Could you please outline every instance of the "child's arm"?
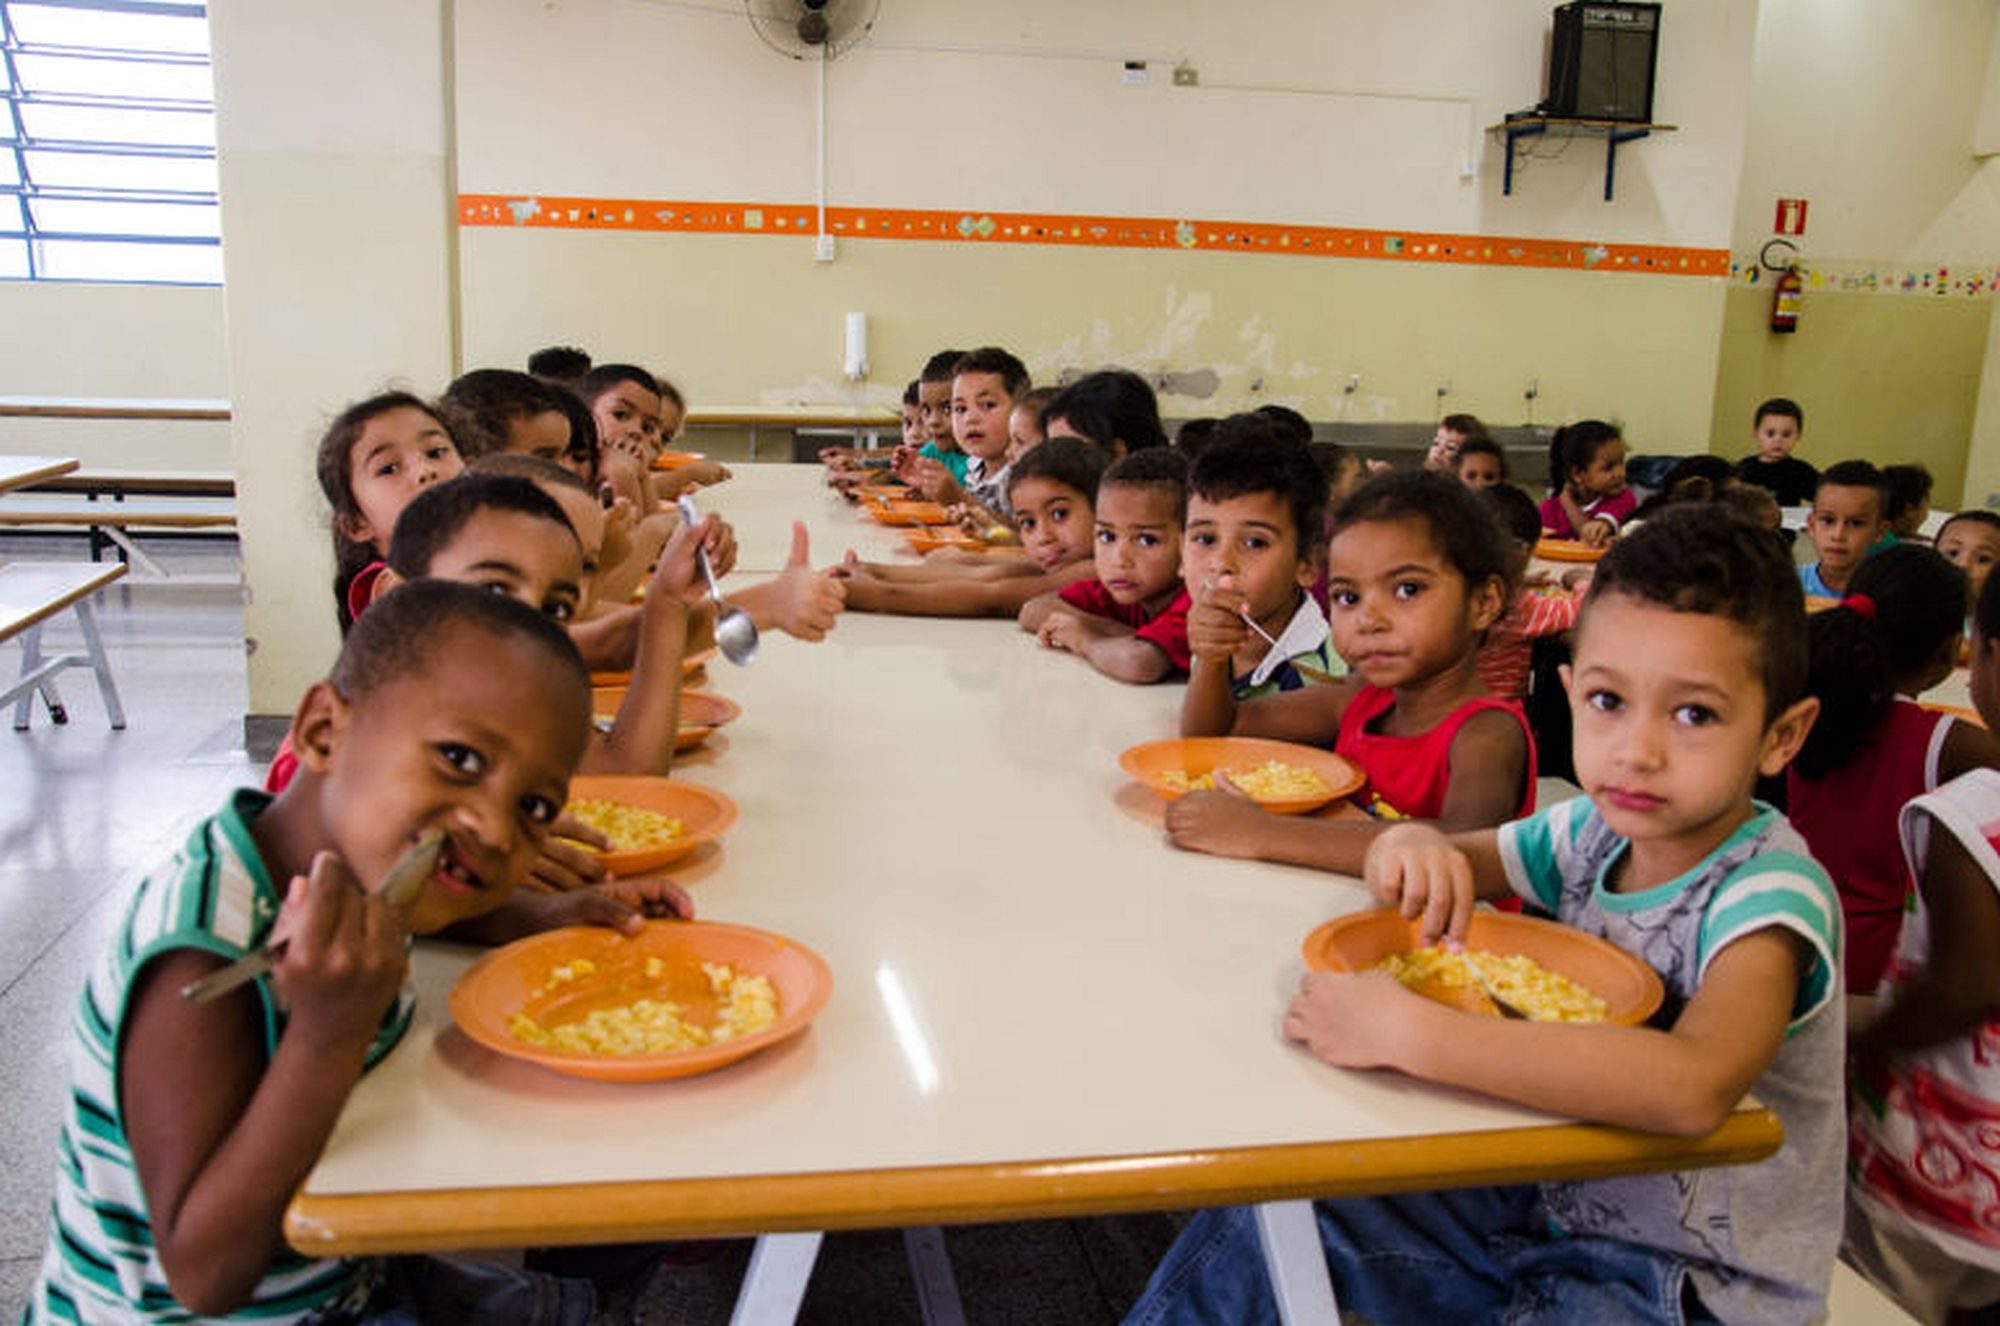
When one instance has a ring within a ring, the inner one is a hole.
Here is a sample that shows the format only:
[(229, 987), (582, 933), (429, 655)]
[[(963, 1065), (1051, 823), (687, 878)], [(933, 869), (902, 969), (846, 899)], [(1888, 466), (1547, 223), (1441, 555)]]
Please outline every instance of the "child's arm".
[[(1185, 795), (1167, 806), (1165, 827), (1175, 847), (1220, 855), (1281, 862), (1348, 874), (1360, 873), (1371, 845), (1388, 826), (1372, 819), (1334, 819), (1273, 815), (1224, 780), (1226, 786)], [(1469, 717), (1453, 740), (1449, 756), (1451, 775), (1436, 827), (1448, 834), (1490, 827), (1511, 818), (1522, 801), (1527, 767), (1526, 743), (1519, 722), (1506, 712), (1486, 711)], [(1324, 684), (1244, 703), (1239, 714), (1255, 706), (1338, 689)], [(1306, 701), (1297, 699), (1289, 708), (1301, 708)], [(1240, 717), (1235, 732), (1245, 733)]]
[(554, 894), (517, 890), (496, 909), (452, 926), (437, 937), (456, 941), (499, 946), (542, 931), (576, 925), (595, 925), (616, 929), (628, 935), (639, 933), (647, 919), (694, 919), (695, 909), (690, 895), (664, 875), (620, 877), (570, 891)]
[(707, 535), (712, 516), (699, 525), (678, 529), (661, 554), (641, 610), (631, 680), (609, 733), (593, 734), (581, 766), (586, 773), (666, 774), (671, 767), (677, 737), (682, 658), (688, 643), (690, 613), (684, 598), (696, 588), (695, 551)]
[[(889, 580), (859, 571), (845, 580), (848, 608), (860, 611), (948, 617), (1017, 616), (1028, 602), (1042, 594), (1059, 590), (1066, 582), (1058, 574), (1018, 574), (1004, 577), (982, 576), (942, 576), (924, 580)], [(1079, 574), (1089, 574), (1089, 563), (1079, 563)]]
[(834, 627), (846, 599), (845, 582), (835, 574), (816, 572), (810, 564), (808, 533), (803, 523), (794, 521), (792, 546), (785, 567), (775, 579), (731, 591), (728, 600), (747, 613), (760, 630), (780, 630), (799, 639), (816, 642), (823, 639)]
[(268, 1062), (261, 1050), (263, 1014), (256, 994), (247, 988), (207, 1004), (194, 1004), (180, 997), (181, 987), (224, 966), (217, 954), (179, 949), (152, 961), (135, 981), (119, 1054), (121, 1107), (158, 1254), (176, 1299), (200, 1316), (229, 1314), (246, 1300), (281, 1248), (284, 1209), (316, 1161), (361, 1071), (375, 1030), (401, 985), (406, 967), (403, 923), (389, 904), (365, 895), (336, 857), (322, 852), (305, 880), (295, 880), (272, 936), (287, 941), (274, 960), (272, 979), (290, 1012)]
[(1233, 694), (1235, 655), (1248, 639), (1249, 631), (1242, 614), (1246, 599), (1233, 585), (1192, 585), (1187, 629), (1191, 658), (1189, 681), (1181, 709), (1180, 730), (1182, 737), (1228, 735), (1236, 718), (1237, 704)]
[(1117, 680), (1137, 684), (1148, 684), (1163, 680), (1173, 673), (1173, 665), (1164, 649), (1138, 636), (1132, 628), (1106, 618), (1079, 614), (1064, 605), (1062, 610), (1048, 614), (1036, 632), (1043, 646), (1070, 652), (1088, 660), (1098, 671)]
[(1029, 599), (1021, 608), (1016, 618), (1022, 630), (1039, 635), (1041, 627), (1053, 613), (1072, 611), (1071, 606), (1062, 600), (1058, 591), (1051, 590)]
[(1939, 759), (1938, 781), (1941, 785), (1977, 768), (2000, 768), (2000, 741), (1984, 727), (1968, 722), (1952, 721), (1946, 735)]
[(1430, 1081), (1476, 1090), (1537, 1109), (1652, 1132), (1695, 1137), (1719, 1127), (1768, 1066), (1784, 1038), (1809, 948), (1803, 938), (1775, 926), (1735, 939), (1710, 960), (1698, 989), (1671, 1029), (1550, 1024), (1480, 1017), (1429, 1001), (1405, 989), (1386, 973), (1308, 973), (1284, 1017), (1284, 1033), (1326, 1061), (1344, 1067), (1392, 1067)]
[(1968, 1034), (2000, 1011), (2000, 966), (1992, 958), (2000, 949), (2000, 893), (1957, 838), (1933, 823), (1928, 861), (1918, 884), (1930, 916), (1930, 952), (1923, 968), (1898, 990), (1885, 1012), (1856, 1040), (1855, 1049), (1863, 1064), (1931, 1046)]

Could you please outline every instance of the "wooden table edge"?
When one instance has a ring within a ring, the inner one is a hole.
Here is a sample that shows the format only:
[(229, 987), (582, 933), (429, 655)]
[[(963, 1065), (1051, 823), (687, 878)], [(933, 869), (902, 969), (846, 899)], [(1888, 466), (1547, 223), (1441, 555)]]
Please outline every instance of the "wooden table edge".
[(340, 1195), (299, 1192), (286, 1212), (285, 1230), (291, 1246), (310, 1256), (439, 1251), (977, 1222), (1174, 1209), (1298, 1198), (1336, 1197), (1565, 1178), (1580, 1179), (1753, 1162), (1776, 1152), (1783, 1132), (1770, 1110), (1752, 1106), (1738, 1111), (1706, 1138), (1683, 1139), (1586, 1124), (1562, 1124), (1461, 1134), (1055, 1161), (504, 1188)]
[(13, 459), (45, 462), (34, 468), (7, 475), (4, 482), (0, 484), (0, 492), (10, 492), (19, 488), (24, 488), (72, 473), (79, 468), (80, 462), (75, 458), (33, 455), (15, 455)]

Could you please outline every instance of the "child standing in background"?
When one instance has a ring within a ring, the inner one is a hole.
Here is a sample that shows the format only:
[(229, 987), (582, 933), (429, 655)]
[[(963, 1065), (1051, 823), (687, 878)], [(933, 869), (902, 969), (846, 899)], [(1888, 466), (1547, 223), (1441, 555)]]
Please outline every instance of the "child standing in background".
[[(1320, 1236), (1341, 1308), (1378, 1326), (1433, 1322), (1672, 1323), (1707, 1321), (1793, 1326), (1822, 1320), (1838, 1235), (1834, 1211), (1841, 1188), (1843, 1030), (1837, 964), (1840, 930), (1833, 889), (1781, 816), (1751, 799), (1756, 778), (1779, 773), (1812, 722), (1813, 702), (1804, 698), (1803, 596), (1776, 541), (1712, 508), (1669, 509), (1618, 544), (1599, 565), (1580, 626), (1571, 683), (1577, 773), (1586, 793), (1518, 823), (1448, 836), (1430, 825), (1392, 826), (1368, 854), (1365, 879), (1374, 898), (1420, 918), (1426, 939), (1464, 938), (1475, 898), (1516, 894), (1657, 968), (1669, 995), (1653, 1026), (1567, 1025), (1478, 1017), (1422, 998), (1384, 972), (1309, 972), (1283, 1018), (1283, 1034), (1337, 1067), (1392, 1069), (1566, 1116), (1691, 1138), (1716, 1129), (1751, 1089), (1783, 1122), (1781, 1149), (1756, 1165), (1316, 1203)], [(1277, 1318), (1249, 1212), (1200, 1212), (1169, 1253), (1127, 1323), (1268, 1322)]]
[[(1489, 631), (1477, 654), (1478, 674), (1489, 695), (1519, 701), (1527, 695), (1534, 640), (1568, 631), (1575, 626), (1582, 593), (1567, 576), (1560, 586), (1529, 586), (1521, 583), (1541, 529), (1535, 502), (1526, 492), (1508, 483), (1475, 490), (1501, 529), (1509, 535), (1513, 553), (1509, 581), (1518, 586), (1506, 611)], [(1576, 580), (1588, 583), (1588, 571), (1584, 571)]]
[(1269, 435), (1269, 426), (1254, 416), (1232, 416), (1219, 424), (1215, 441), (1195, 463), (1189, 483), (1189, 505), (1181, 565), (1191, 596), (1188, 630), (1193, 661), (1182, 709), (1183, 729), (1208, 730), (1223, 702), (1300, 688), (1345, 672), (1336, 662), (1326, 617), (1307, 591), (1317, 576), (1325, 483), (1305, 444)]
[[(1843, 1256), (1925, 1324), (1989, 1320), (2000, 1297), (2000, 1234), (1991, 1218), (1991, 1177), (2000, 1166), (1991, 1123), (2000, 1106), (2000, 972), (2000, 858), (1994, 825), (2000, 824), (2000, 772), (1984, 767), (1908, 803), (1899, 820), (1904, 862), (1918, 884), (1884, 977), (1881, 1014), (1855, 1041), (1856, 1073), (1849, 1114), (1849, 1189)], [(2000, 724), (2000, 589), (1988, 586), (1976, 604), (1971, 693), (1985, 724)]]
[(1543, 527), (1552, 537), (1574, 539), (1596, 546), (1607, 544), (1637, 507), (1637, 496), (1625, 483), (1625, 444), (1616, 427), (1602, 421), (1586, 420), (1558, 429), (1550, 445), (1550, 496), (1539, 507)]
[(1781, 508), (1810, 504), (1819, 481), (1819, 473), (1812, 465), (1792, 455), (1803, 433), (1803, 411), (1795, 401), (1785, 398), (1773, 398), (1758, 405), (1753, 422), (1756, 452), (1737, 463), (1737, 478), (1771, 491)]
[(322, 438), (316, 456), (317, 480), (331, 508), (336, 571), (333, 593), (343, 633), (372, 597), (374, 579), (381, 571), (397, 518), (412, 498), (429, 485), (457, 476), (465, 465), (446, 427), (424, 402), (408, 392), (392, 391), (358, 402), (339, 414)]
[(1107, 676), (1133, 683), (1157, 682), (1187, 671), (1191, 660), (1187, 632), (1190, 598), (1180, 578), (1180, 557), (1187, 506), (1185, 462), (1169, 448), (1155, 447), (1129, 455), (1106, 471), (1095, 500), (1095, 576), (1028, 601), (1018, 616), (1022, 629), (1035, 634), (1044, 646), (1078, 654)]
[(1880, 470), (1865, 460), (1848, 460), (1832, 465), (1818, 480), (1806, 529), (1818, 560), (1797, 570), (1805, 593), (1812, 597), (1837, 599), (1843, 596), (1854, 571), (1886, 530), (1884, 489)]
[[(1473, 493), (1448, 475), (1422, 471), (1385, 474), (1364, 485), (1340, 510), (1329, 549), (1330, 621), (1335, 646), (1353, 673), (1341, 682), (1215, 706), (1201, 731), (1183, 722), (1183, 735), (1255, 736), (1331, 747), (1365, 774), (1368, 782), (1355, 799), (1377, 817), (1434, 819), (1453, 830), (1494, 825), (1532, 810), (1535, 788), (1533, 741), (1519, 704), (1486, 696), (1476, 669), (1477, 644), (1508, 604), (1510, 559), (1505, 538)], [(1165, 823), (1172, 843), (1184, 849), (1355, 873), (1379, 823), (1274, 815), (1231, 787), (1190, 793), (1168, 804)]]
[(1850, 1029), (1865, 1025), (1879, 981), (1897, 941), (1914, 881), (1904, 860), (1898, 829), (1903, 804), (1974, 768), (2000, 766), (2000, 744), (1986, 730), (1903, 699), (1929, 689), (1949, 675), (1957, 658), (1964, 622), (1965, 576), (1936, 553), (1920, 545), (1897, 545), (1863, 561), (1839, 604), (1810, 618), (1809, 692), (1819, 700), (1819, 717), (1787, 775), (1787, 812), (1839, 889), (1846, 930), (1844, 961)]
[(1966, 573), (1969, 584), (1968, 613), (1980, 597), (1993, 566), (2000, 561), (2000, 514), (1980, 509), (1969, 509), (1953, 514), (1938, 530), (1935, 545), (1938, 552)]

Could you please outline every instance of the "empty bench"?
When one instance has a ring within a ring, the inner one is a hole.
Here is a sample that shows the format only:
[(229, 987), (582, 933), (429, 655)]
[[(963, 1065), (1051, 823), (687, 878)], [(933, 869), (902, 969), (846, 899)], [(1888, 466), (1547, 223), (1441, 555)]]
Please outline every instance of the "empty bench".
[(55, 492), (38, 490), (14, 491), (0, 497), (0, 529), (53, 533), (83, 533), (89, 538), (91, 561), (97, 561), (107, 545), (118, 548), (122, 560), (135, 562), (152, 575), (165, 577), (165, 570), (139, 547), (132, 537), (136, 531), (229, 535), (236, 533), (236, 507), (233, 497), (160, 495), (132, 495), (103, 501), (91, 492)]
[[(128, 569), (123, 563), (15, 562), (0, 566), (0, 643), (20, 637), (23, 652), (19, 676), (0, 695), (0, 708), (13, 704), (15, 730), (27, 729), (33, 700), (39, 693), (55, 723), (67, 723), (67, 714), (54, 683), (55, 674), (69, 667), (87, 667), (94, 672), (112, 729), (124, 729), (126, 722), (94, 614), (92, 598), (99, 590), (125, 575)], [(74, 610), (87, 652), (44, 657), (41, 646), (42, 626), (63, 610)]]

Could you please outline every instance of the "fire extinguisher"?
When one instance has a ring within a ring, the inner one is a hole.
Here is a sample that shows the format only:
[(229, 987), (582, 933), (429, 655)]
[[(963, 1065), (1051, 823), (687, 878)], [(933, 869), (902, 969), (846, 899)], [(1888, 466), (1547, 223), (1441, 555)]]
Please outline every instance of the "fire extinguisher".
[[(1760, 266), (1776, 274), (1769, 325), (1772, 333), (1789, 334), (1797, 330), (1802, 304), (1803, 280), (1800, 272), (1796, 247), (1781, 239), (1774, 239), (1766, 244), (1760, 254)], [(1779, 246), (1788, 251), (1781, 263), (1771, 261), (1772, 248)]]

